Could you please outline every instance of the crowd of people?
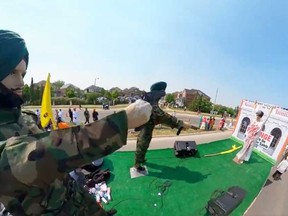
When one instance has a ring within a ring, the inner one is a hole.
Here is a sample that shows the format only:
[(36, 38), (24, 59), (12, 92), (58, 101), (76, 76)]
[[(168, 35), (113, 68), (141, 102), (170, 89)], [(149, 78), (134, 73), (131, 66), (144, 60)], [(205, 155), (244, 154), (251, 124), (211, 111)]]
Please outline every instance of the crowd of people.
[[(64, 122), (69, 122), (73, 124), (74, 125), (78, 125), (81, 123), (80, 119), (80, 115), (82, 112), (80, 114), (81, 109), (79, 108), (78, 110), (75, 106), (74, 108), (68, 108), (68, 110), (66, 112), (61, 109), (55, 109), (54, 114), (56, 126), (57, 128), (61, 128), (61, 124)], [(88, 109), (86, 107), (83, 113), (84, 119), (85, 119), (84, 124), (89, 124), (91, 119), (90, 111)], [(98, 120), (99, 120), (99, 114), (95, 108), (94, 108), (92, 112), (92, 121), (94, 122)], [(38, 109), (36, 109), (35, 114), (37, 117), (37, 125), (40, 126), (41, 126), (40, 110)], [(50, 122), (47, 126), (43, 127), (48, 131), (52, 130), (52, 122)]]

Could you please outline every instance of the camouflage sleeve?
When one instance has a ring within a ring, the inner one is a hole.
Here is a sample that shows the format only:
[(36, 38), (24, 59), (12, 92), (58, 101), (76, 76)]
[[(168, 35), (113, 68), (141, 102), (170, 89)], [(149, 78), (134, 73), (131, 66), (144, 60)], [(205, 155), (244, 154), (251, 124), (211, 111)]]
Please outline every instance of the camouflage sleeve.
[(180, 129), (179, 128), (183, 127), (183, 122), (182, 120), (178, 120), (177, 118), (163, 111), (159, 106), (155, 106), (154, 108), (153, 106), (152, 113), (151, 118), (152, 118), (155, 124), (164, 124), (169, 126), (173, 129), (174, 128)]
[[(2, 152), (2, 159), (6, 158), (8, 164), (15, 177), (20, 177), (23, 181), (23, 176), (26, 176), (24, 182), (31, 183), (29, 180), (29, 176), (42, 175), (47, 176), (47, 170), (49, 175), (54, 176), (58, 173), (68, 172), (74, 169), (104, 156), (112, 153), (126, 144), (127, 138), (127, 117), (125, 111), (121, 111), (100, 120), (84, 126), (80, 126), (34, 134), (9, 138), (6, 142), (5, 147)], [(24, 170), (27, 172), (23, 175)]]

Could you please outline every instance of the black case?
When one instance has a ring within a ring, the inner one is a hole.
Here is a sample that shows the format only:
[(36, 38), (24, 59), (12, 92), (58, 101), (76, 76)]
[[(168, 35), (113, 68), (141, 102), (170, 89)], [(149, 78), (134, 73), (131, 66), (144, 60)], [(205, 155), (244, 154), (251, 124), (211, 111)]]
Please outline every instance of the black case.
[(197, 149), (197, 145), (195, 141), (175, 141), (174, 145), (175, 155), (177, 157), (188, 157), (195, 156), (198, 150)]
[(230, 214), (234, 209), (238, 207), (246, 195), (246, 191), (239, 187), (235, 186), (230, 188), (229, 187), (228, 192), (226, 192), (222, 193), (218, 198), (212, 199), (208, 202), (208, 211), (211, 216), (226, 216)]

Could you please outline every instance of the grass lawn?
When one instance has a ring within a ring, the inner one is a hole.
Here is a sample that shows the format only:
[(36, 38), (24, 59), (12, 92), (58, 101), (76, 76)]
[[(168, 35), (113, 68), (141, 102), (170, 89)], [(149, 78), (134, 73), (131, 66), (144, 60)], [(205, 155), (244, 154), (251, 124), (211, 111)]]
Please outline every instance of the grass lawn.
[[(203, 157), (203, 155), (213, 153), (224, 151), (230, 149), (233, 144), (237, 144), (231, 139), (227, 139), (206, 144), (198, 145), (199, 156), (183, 159), (176, 158), (172, 149), (152, 150), (148, 151), (147, 156), (148, 160), (146, 164), (149, 172), (148, 176), (131, 179), (129, 169), (133, 164), (134, 152), (117, 152), (105, 158), (104, 167), (111, 169), (112, 175), (108, 184), (111, 188), (113, 201), (108, 204), (104, 204), (106, 209), (115, 208), (118, 210), (117, 216), (188, 216), (206, 215), (205, 206), (215, 190), (226, 190), (232, 186), (239, 186), (247, 191), (247, 195), (239, 207), (234, 210), (231, 215), (242, 215), (259, 193), (269, 174), (272, 165), (254, 152), (249, 163), (239, 165), (235, 164), (232, 160), (237, 151), (229, 154), (211, 157)], [(161, 196), (157, 195), (160, 191)]]

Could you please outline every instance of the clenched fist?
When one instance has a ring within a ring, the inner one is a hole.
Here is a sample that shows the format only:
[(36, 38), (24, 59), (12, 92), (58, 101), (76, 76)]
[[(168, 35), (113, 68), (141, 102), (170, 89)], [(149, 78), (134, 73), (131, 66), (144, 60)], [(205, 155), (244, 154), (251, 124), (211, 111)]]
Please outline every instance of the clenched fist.
[(143, 100), (137, 100), (137, 101), (131, 104), (127, 107), (125, 109), (127, 115), (128, 121), (128, 129), (132, 129), (140, 126), (146, 123), (149, 119), (151, 115), (152, 107), (149, 103)]

